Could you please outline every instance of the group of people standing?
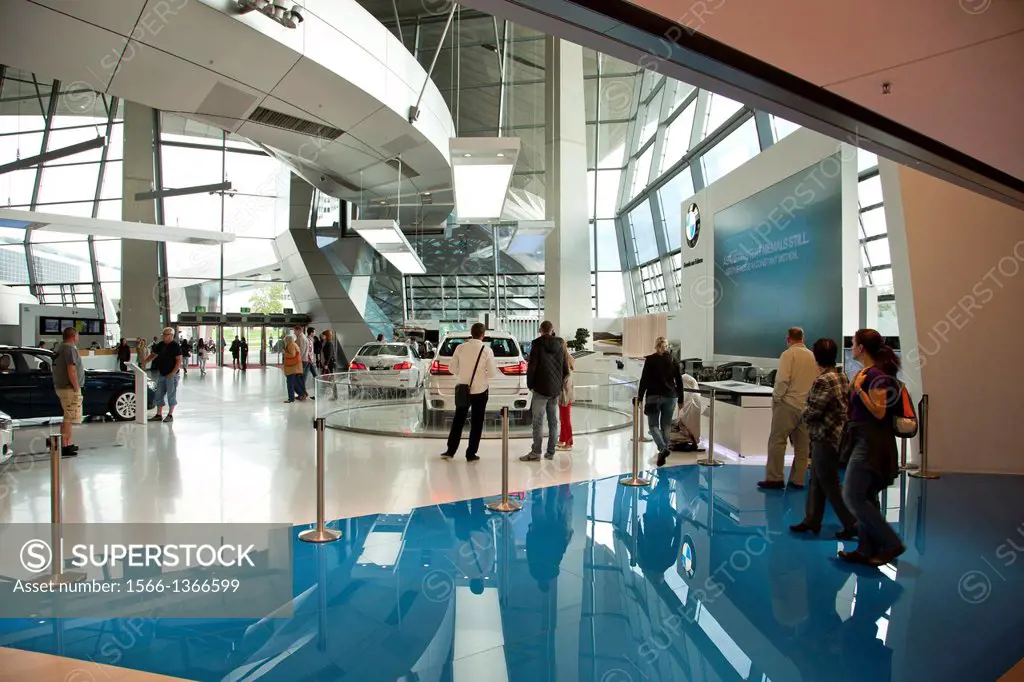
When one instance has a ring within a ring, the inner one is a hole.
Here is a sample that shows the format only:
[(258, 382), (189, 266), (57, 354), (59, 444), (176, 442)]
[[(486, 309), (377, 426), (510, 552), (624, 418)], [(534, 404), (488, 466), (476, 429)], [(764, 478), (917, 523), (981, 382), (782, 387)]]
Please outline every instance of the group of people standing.
[[(762, 490), (804, 489), (809, 457), (811, 472), (804, 519), (789, 528), (793, 533), (820, 533), (826, 498), (844, 526), (835, 536), (843, 540), (859, 539), (856, 551), (839, 551), (840, 560), (877, 566), (888, 563), (906, 551), (901, 539), (885, 519), (877, 496), (894, 481), (898, 473), (898, 457), (893, 426), (894, 408), (899, 405), (903, 389), (897, 377), (900, 367), (896, 354), (875, 329), (860, 329), (853, 337), (852, 355), (863, 367), (851, 380), (837, 367), (838, 347), (834, 339), (819, 338), (810, 350), (805, 346), (803, 329), (792, 327), (787, 334), (787, 350), (782, 354), (773, 392), (773, 411), (765, 480), (757, 484)], [(792, 442), (795, 452), (788, 483), (784, 483), (783, 472), (786, 442)], [(845, 482), (840, 486), (839, 469), (846, 464)]]
[(284, 346), (282, 363), (286, 378), (287, 396), (286, 403), (316, 399), (308, 392), (307, 377), (315, 378), (321, 373), (331, 374), (348, 370), (348, 361), (340, 342), (332, 330), (328, 329), (318, 335), (313, 327), (295, 326), (291, 332), (285, 336), (283, 342)]
[[(538, 461), (542, 456), (552, 460), (557, 450), (570, 450), (573, 444), (571, 418), (573, 361), (565, 341), (556, 336), (552, 322), (545, 321), (541, 324), (539, 335), (532, 343), (527, 366), (527, 386), (532, 392), (532, 447), (530, 452), (520, 458), (521, 461)], [(470, 338), (455, 349), (447, 371), (456, 377), (457, 385), (468, 386), (469, 399), (468, 404), (456, 406), (446, 448), (440, 456), (447, 459), (453, 458), (459, 446), (466, 419), (470, 417), (470, 431), (466, 457), (469, 462), (477, 461), (491, 379), (500, 377), (493, 350), (485, 341), (486, 325), (477, 322), (470, 329)], [(543, 429), (546, 417), (548, 431), (547, 448), (543, 449)]]

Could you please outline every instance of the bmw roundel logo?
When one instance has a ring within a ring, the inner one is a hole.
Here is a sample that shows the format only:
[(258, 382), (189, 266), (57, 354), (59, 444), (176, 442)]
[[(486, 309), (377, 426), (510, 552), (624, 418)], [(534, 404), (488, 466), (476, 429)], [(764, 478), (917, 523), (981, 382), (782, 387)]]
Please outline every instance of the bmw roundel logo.
[(687, 578), (693, 578), (696, 570), (696, 561), (694, 545), (692, 538), (688, 535), (683, 539), (680, 560), (681, 566)]
[(700, 213), (696, 204), (692, 203), (687, 212), (685, 218), (685, 234), (687, 243), (690, 248), (694, 248), (698, 242), (700, 231)]

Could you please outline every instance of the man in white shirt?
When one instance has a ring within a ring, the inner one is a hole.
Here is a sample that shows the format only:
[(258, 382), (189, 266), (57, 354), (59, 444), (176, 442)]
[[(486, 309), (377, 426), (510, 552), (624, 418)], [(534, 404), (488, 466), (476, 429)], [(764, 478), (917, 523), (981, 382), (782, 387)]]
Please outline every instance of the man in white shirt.
[(758, 483), (760, 489), (784, 489), (784, 460), (787, 441), (791, 441), (794, 448), (794, 460), (790, 471), (789, 486), (798, 489), (804, 488), (810, 448), (810, 442), (806, 424), (801, 419), (810, 389), (819, 372), (813, 353), (804, 345), (804, 331), (797, 326), (789, 329), (786, 341), (787, 349), (781, 356), (774, 386), (771, 432), (769, 438), (765, 480)]
[(458, 449), (467, 415), (471, 412), (470, 433), (466, 456), (468, 463), (479, 460), (477, 453), (481, 437), (488, 395), (490, 378), (499, 376), (493, 351), (490, 346), (483, 341), (486, 329), (485, 324), (477, 323), (471, 327), (471, 338), (457, 347), (449, 365), (449, 371), (457, 378), (457, 384), (470, 385), (470, 405), (466, 407), (457, 407), (450, 430), (446, 450), (440, 455), (444, 458), (452, 458)]

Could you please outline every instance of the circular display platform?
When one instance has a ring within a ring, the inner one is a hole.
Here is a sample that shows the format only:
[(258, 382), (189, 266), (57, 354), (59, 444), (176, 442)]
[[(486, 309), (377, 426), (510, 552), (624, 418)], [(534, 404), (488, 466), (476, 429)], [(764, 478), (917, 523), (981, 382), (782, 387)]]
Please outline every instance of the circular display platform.
[[(440, 420), (424, 421), (422, 398), (411, 398), (385, 401), (339, 403), (334, 410), (328, 402), (318, 414), (325, 418), (326, 427), (365, 434), (417, 438), (447, 439), (453, 414), (445, 413)], [(574, 435), (585, 435), (630, 427), (631, 420), (628, 410), (621, 410), (611, 407), (577, 403), (572, 406), (571, 419)], [(509, 424), (509, 438), (532, 438), (532, 425), (527, 415), (525, 420), (517, 417), (514, 412)], [(496, 412), (487, 412), (482, 438), (497, 439), (501, 437), (501, 425), (500, 414)], [(469, 426), (468, 419), (464, 429), (468, 434)]]

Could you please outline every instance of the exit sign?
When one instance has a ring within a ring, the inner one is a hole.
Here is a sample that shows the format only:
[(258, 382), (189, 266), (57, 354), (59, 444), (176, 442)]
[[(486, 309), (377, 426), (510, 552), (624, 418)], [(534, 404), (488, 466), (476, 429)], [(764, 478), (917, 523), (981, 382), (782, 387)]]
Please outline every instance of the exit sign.
[(243, 307), (239, 309), (241, 314), (246, 314), (250, 313), (250, 308), (246, 307)]
[(206, 313), (208, 309), (204, 306), (195, 306), (194, 309), (194, 313)]

